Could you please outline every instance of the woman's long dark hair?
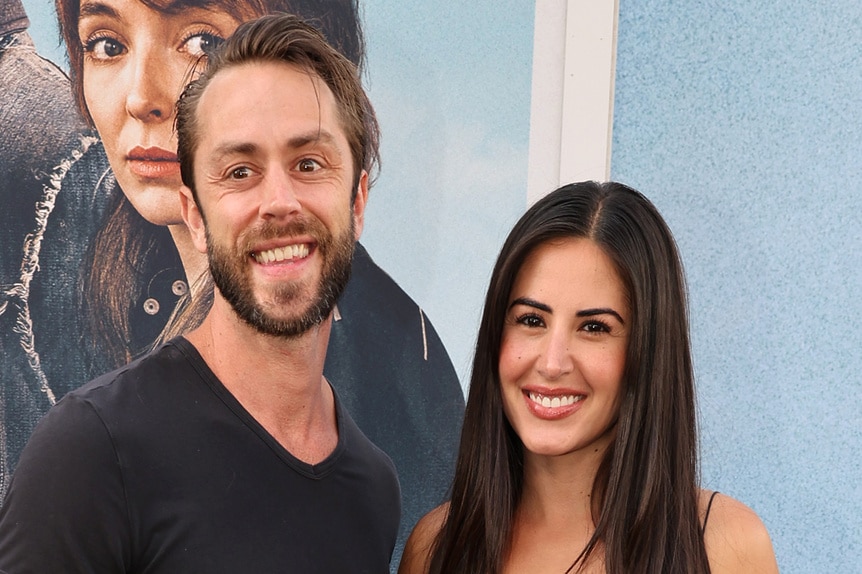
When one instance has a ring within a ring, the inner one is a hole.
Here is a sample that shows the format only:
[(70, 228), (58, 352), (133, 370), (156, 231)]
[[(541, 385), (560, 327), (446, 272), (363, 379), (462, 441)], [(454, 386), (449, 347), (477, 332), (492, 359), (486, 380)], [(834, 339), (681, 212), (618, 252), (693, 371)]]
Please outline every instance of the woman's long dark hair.
[(610, 574), (686, 574), (710, 572), (699, 526), (696, 418), (683, 268), (672, 235), (656, 208), (640, 193), (621, 184), (586, 182), (564, 186), (539, 201), (519, 220), (505, 242), (493, 272), (480, 325), (450, 506), (445, 522), (431, 551), (430, 573), (496, 573), (502, 569), (512, 536), (513, 521), (523, 488), (523, 446), (504, 415), (498, 373), (500, 343), (511, 290), (521, 266), (536, 247), (556, 238), (587, 238), (598, 244), (613, 262), (628, 294), (632, 317), (615, 438), (605, 454), (593, 485), (595, 531), (586, 548), (573, 548), (574, 572), (600, 551)]
[[(148, 279), (147, 274), (162, 255), (176, 249), (166, 227), (151, 224), (140, 216), (117, 185), (102, 224), (91, 245), (81, 273), (81, 313), (91, 332), (90, 345), (86, 350), (91, 372), (95, 374), (120, 366), (147, 348), (134, 348), (130, 317), (133, 302), (138, 300)], [(361, 70), (365, 55), (365, 46), (359, 10), (358, 0), (242, 0), (235, 2), (224, 0), (139, 0), (148, 7), (169, 14), (196, 6), (221, 8), (240, 20), (273, 12), (290, 12), (306, 19), (323, 33), (326, 39)], [(62, 38), (68, 50), (71, 80), (81, 113), (92, 123), (84, 98), (83, 85), (83, 71), (84, 53), (78, 31), (80, 0), (55, 0)], [(179, 318), (174, 311), (163, 333), (154, 343), (195, 326), (202, 314), (197, 312)], [(187, 306), (188, 294), (180, 300), (180, 306)], [(198, 278), (188, 278), (191, 283)]]
[(176, 250), (167, 227), (151, 224), (140, 215), (117, 187), (109, 202), (103, 221), (87, 251), (82, 272), (83, 289), (79, 293), (81, 315), (86, 318), (90, 336), (84, 349), (89, 371), (94, 375), (111, 370), (128, 362), (136, 355), (148, 350), (147, 341), (140, 347), (136, 347), (131, 324), (134, 304), (139, 304), (152, 273), (163, 265), (162, 261), (171, 261)]

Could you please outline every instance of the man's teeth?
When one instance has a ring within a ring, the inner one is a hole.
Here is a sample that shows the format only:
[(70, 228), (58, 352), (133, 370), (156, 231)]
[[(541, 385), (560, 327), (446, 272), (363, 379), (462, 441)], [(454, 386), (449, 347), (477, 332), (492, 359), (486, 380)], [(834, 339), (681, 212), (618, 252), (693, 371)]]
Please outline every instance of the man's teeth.
[(307, 257), (309, 252), (309, 248), (307, 244), (296, 244), (264, 251), (253, 254), (256, 261), (260, 263), (270, 263)]
[(568, 406), (584, 399), (584, 395), (567, 395), (550, 397), (536, 393), (530, 391), (529, 396), (530, 400), (546, 408), (555, 408), (563, 406)]

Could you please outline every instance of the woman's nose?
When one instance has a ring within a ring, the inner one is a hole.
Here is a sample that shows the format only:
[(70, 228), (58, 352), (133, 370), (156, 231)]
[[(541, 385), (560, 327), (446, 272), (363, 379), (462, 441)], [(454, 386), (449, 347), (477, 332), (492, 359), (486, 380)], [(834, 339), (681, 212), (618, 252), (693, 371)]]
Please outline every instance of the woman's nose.
[(538, 362), (538, 369), (540, 374), (545, 378), (549, 380), (555, 380), (572, 372), (574, 365), (574, 360), (570, 343), (569, 338), (565, 333), (552, 333), (548, 334), (544, 348)]
[(175, 103), (180, 91), (182, 80), (173, 73), (173, 68), (167, 58), (157, 48), (151, 49), (140, 49), (133, 55), (133, 59), (129, 90), (127, 94), (126, 105), (129, 115), (144, 123), (165, 121), (173, 116)]

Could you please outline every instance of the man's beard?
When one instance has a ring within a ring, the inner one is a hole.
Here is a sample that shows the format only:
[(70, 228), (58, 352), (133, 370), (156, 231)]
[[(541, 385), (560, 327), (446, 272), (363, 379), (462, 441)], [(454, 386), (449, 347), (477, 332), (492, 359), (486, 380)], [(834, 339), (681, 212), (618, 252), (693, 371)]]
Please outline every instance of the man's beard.
[[(328, 317), (349, 280), (352, 258), (355, 245), (353, 220), (351, 216), (348, 229), (334, 237), (318, 219), (304, 218), (283, 226), (266, 223), (250, 231), (234, 250), (215, 242), (207, 229), (208, 256), (210, 271), (215, 284), (240, 318), (261, 333), (286, 338), (296, 338), (322, 322)], [(271, 292), (266, 294), (266, 305), (281, 309), (296, 309), (298, 314), (283, 319), (268, 313), (264, 305), (256, 299), (251, 280), (250, 245), (261, 240), (294, 236), (313, 237), (317, 243), (316, 248), (324, 263), (318, 283), (310, 293), (310, 301), (303, 295), (308, 291), (305, 283), (286, 283), (278, 286)]]

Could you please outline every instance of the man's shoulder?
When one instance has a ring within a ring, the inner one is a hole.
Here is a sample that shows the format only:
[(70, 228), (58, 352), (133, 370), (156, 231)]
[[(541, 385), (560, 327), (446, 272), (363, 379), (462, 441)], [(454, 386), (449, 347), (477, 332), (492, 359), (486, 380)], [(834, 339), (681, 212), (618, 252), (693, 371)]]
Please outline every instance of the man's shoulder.
[(99, 376), (67, 394), (58, 404), (75, 401), (89, 404), (98, 411), (118, 407), (128, 408), (145, 407), (154, 400), (161, 401), (183, 389), (183, 383), (199, 377), (190, 359), (187, 347), (191, 345), (183, 339), (176, 339), (168, 342), (134, 360), (122, 367)]
[(85, 453), (122, 451), (130, 461), (146, 455), (152, 444), (174, 444), (178, 437), (182, 437), (193, 422), (188, 422), (199, 405), (208, 400), (208, 392), (199, 375), (176, 342), (169, 342), (120, 369), (107, 373), (68, 393), (51, 408), (37, 425), (30, 442), (25, 450), (38, 457), (38, 451), (56, 450), (59, 444), (65, 450)]

